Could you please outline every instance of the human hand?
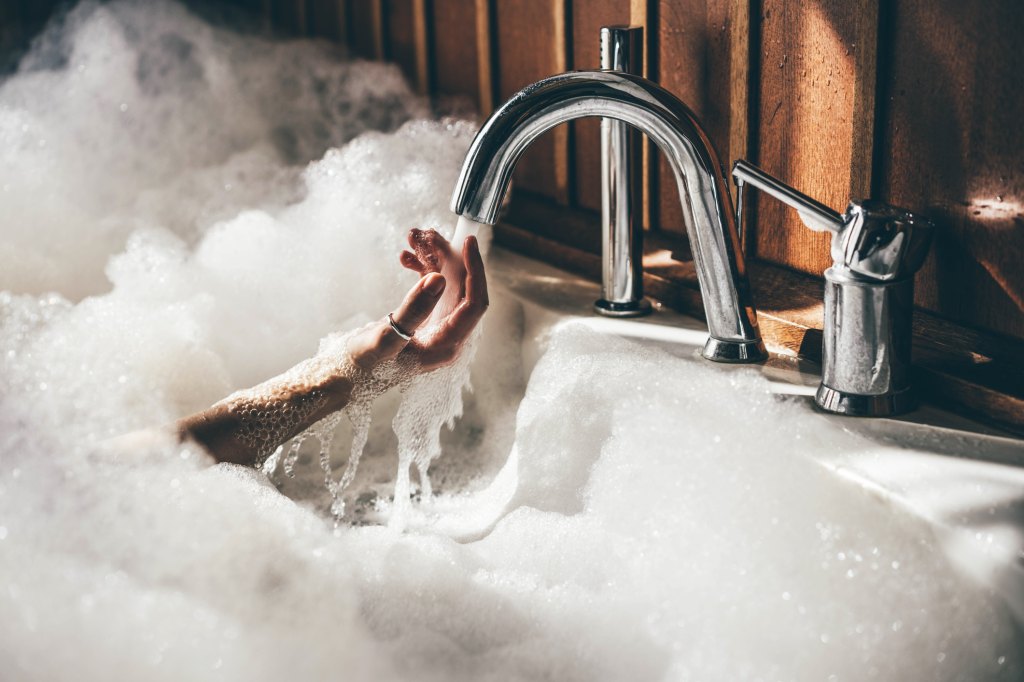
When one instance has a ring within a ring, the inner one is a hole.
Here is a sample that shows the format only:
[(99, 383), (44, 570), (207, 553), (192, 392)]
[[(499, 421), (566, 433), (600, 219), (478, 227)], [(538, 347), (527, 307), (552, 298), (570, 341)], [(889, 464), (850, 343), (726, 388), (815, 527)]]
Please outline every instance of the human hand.
[(476, 237), (469, 237), (465, 240), (460, 258), (447, 240), (435, 231), (414, 229), (409, 232), (409, 241), (412, 251), (404, 251), (399, 258), (403, 266), (420, 274), (422, 278), (412, 288), (392, 315), (395, 325), (412, 339), (408, 340), (393, 329), (387, 317), (370, 326), (349, 342), (349, 351), (354, 362), (367, 371), (403, 352), (413, 354), (424, 372), (452, 363), (489, 305), (484, 266)]

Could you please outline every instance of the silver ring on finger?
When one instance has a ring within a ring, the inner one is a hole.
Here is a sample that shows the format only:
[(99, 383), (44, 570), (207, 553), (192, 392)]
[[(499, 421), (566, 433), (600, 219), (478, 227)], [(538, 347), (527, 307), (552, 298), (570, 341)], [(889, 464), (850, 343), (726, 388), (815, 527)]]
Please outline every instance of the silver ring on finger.
[(387, 316), (388, 321), (391, 328), (400, 338), (407, 342), (413, 338), (415, 332), (411, 333), (406, 332), (394, 321), (393, 313), (389, 313)]

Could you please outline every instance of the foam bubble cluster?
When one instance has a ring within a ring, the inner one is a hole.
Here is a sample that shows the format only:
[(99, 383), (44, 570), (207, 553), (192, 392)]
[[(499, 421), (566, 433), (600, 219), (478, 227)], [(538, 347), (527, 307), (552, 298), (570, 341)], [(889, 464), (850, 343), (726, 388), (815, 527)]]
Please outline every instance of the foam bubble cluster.
[[(474, 126), (417, 119), (425, 110), (391, 66), (341, 61), (331, 47), (307, 41), (276, 43), (208, 26), (174, 3), (139, 2), (84, 3), (48, 30), (20, 69), (0, 86), (0, 450), (0, 679), (203, 680), (356, 679), (420, 680), (1021, 679), (1021, 646), (1002, 603), (953, 572), (926, 525), (825, 470), (814, 459), (820, 451), (862, 451), (866, 444), (798, 405), (777, 401), (757, 374), (722, 370), (570, 326), (552, 332), (535, 367), (523, 308), (492, 278), (491, 306), (475, 352), (437, 381), (454, 387), (471, 377), (474, 392), (440, 392), (426, 382), (376, 396), (372, 413), (321, 432), (329, 443), (285, 453), (260, 470), (215, 464), (197, 447), (167, 437), (116, 449), (101, 445), (108, 437), (174, 420), (285, 371), (316, 352), (318, 340), (382, 317), (416, 280), (396, 261), (410, 226), (454, 232), (447, 202)], [(336, 481), (348, 524), (334, 526), (320, 456), (329, 467), (353, 466)], [(396, 456), (430, 474), (395, 495)], [(406, 533), (385, 527), (398, 508)], [(453, 430), (435, 428), (462, 412)]]
[(303, 164), (368, 130), (390, 130), (425, 112), (395, 68), (378, 64), (339, 61), (334, 47), (314, 42), (279, 43), (211, 27), (175, 3), (136, 1), (110, 3), (84, 2), (39, 37), (15, 76), (0, 84), (0, 200), (4, 205), (5, 236), (0, 251), (0, 287), (37, 293), (56, 289), (73, 298), (106, 290), (103, 267), (129, 234), (141, 228), (165, 229), (192, 243), (216, 220), (233, 217), (242, 209), (278, 208), (296, 199), (303, 189), (299, 176)]

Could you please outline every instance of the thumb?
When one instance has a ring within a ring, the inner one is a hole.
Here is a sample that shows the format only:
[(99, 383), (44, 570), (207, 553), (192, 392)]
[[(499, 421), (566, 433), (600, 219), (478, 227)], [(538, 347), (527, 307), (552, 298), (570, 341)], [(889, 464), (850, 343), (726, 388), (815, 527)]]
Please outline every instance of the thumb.
[[(436, 306), (446, 286), (445, 278), (438, 273), (430, 273), (422, 278), (408, 293), (402, 303), (392, 314), (395, 325), (407, 335), (413, 335), (428, 318)], [(380, 359), (395, 357), (409, 342), (392, 329), (385, 320), (383, 332), (380, 338), (376, 356)]]
[[(392, 316), (395, 324), (407, 334), (411, 335), (427, 320), (433, 311), (446, 287), (446, 282), (444, 277), (438, 273), (430, 273), (422, 278), (408, 293), (402, 303)], [(393, 336), (400, 338), (397, 334)]]

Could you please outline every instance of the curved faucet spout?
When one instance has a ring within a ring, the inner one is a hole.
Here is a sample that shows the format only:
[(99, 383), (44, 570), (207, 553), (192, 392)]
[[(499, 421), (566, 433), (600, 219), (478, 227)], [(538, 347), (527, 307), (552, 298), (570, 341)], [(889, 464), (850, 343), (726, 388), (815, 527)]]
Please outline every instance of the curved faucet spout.
[(660, 147), (674, 171), (701, 290), (710, 334), (703, 356), (722, 362), (752, 362), (767, 357), (759, 331), (736, 226), (735, 214), (718, 157), (696, 116), (677, 97), (647, 79), (620, 71), (569, 72), (536, 82), (517, 93), (488, 119), (469, 148), (451, 204), (452, 211), (480, 222), (494, 224), (514, 168), (525, 149), (543, 133), (556, 125), (581, 117), (601, 117), (620, 120), (642, 131)]

